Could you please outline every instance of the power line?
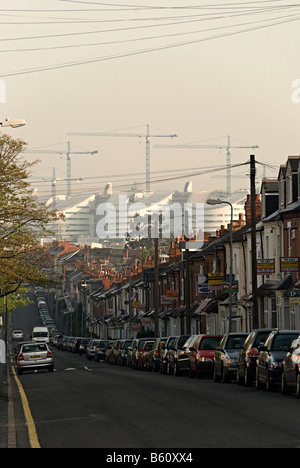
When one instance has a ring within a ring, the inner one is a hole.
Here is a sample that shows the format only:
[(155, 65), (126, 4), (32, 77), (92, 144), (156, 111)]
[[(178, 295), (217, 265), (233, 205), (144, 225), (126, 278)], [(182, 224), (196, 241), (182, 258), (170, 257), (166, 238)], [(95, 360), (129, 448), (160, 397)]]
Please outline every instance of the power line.
[[(72, 67), (106, 61), (113, 60), (160, 51), (199, 43), (221, 38), (228, 37), (255, 31), (297, 21), (300, 19), (300, 16), (297, 16), (270, 24), (257, 26), (237, 31), (230, 32), (200, 39), (177, 43), (140, 50), (96, 58), (74, 62), (67, 63), (21, 70), (18, 71), (5, 73), (0, 75), (2, 78), (6, 77), (22, 75), (54, 70), (59, 69)], [(262, 20), (263, 22), (268, 20)]]

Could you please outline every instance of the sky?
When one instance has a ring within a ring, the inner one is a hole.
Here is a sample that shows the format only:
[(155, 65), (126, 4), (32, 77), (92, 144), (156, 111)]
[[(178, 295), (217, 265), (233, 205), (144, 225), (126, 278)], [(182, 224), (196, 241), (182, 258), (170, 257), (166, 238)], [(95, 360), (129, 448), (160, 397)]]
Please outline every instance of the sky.
[[(12, 0), (0, 4), (0, 120), (24, 118), (27, 126), (5, 132), (27, 141), (29, 149), (65, 151), (70, 140), (72, 151), (98, 151), (98, 155), (72, 155), (72, 177), (84, 180), (73, 185), (74, 194), (102, 190), (105, 183), (112, 182), (117, 189), (145, 179), (145, 138), (69, 135), (69, 133), (131, 133), (144, 135), (149, 124), (151, 134), (170, 135), (177, 134), (177, 138), (151, 138), (152, 190), (181, 189), (187, 180), (193, 180), (193, 190), (226, 189), (226, 178), (213, 178), (217, 168), (226, 166), (226, 150), (217, 148), (155, 148), (156, 145), (226, 145), (228, 134), (231, 138), (232, 165), (246, 163), (254, 153), (258, 161), (268, 165), (267, 176), (277, 178), (279, 167), (291, 155), (299, 155), (300, 141), (300, 62), (299, 58), (300, 1), (272, 0), (261, 1), (209, 0), (109, 0), (102, 2), (95, 0)], [(66, 179), (66, 156), (59, 154), (26, 154), (26, 160), (40, 159), (32, 174), (42, 195), (51, 190), (49, 179), (39, 183), (39, 178), (51, 178), (54, 166), (57, 178)], [(232, 189), (249, 189), (248, 165), (233, 170)], [(66, 191), (65, 181), (57, 182), (58, 194)], [(205, 173), (196, 177), (181, 177), (189, 173)], [(258, 149), (233, 147), (259, 145)], [(258, 166), (258, 176), (262, 176), (262, 166)]]

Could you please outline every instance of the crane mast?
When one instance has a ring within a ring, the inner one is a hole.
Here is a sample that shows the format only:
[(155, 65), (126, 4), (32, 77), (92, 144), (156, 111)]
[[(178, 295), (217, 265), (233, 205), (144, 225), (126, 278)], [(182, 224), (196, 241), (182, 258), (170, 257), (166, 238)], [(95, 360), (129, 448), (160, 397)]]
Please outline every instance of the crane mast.
[(72, 151), (70, 142), (67, 142), (67, 150), (57, 150), (59, 151), (53, 150), (42, 150), (34, 149), (30, 150), (30, 149), (22, 151), (25, 153), (36, 154), (51, 154), (66, 155), (67, 159), (67, 195), (69, 199), (72, 195), (72, 178), (71, 159), (71, 155), (93, 155), (98, 154), (98, 151)]
[(231, 195), (232, 191), (232, 186), (231, 163), (231, 148), (240, 149), (256, 149), (260, 146), (231, 146), (231, 141), (230, 136), (227, 136), (227, 145), (202, 145), (194, 144), (186, 145), (188, 144), (168, 145), (155, 145), (155, 148), (173, 148), (182, 149), (186, 148), (195, 149), (201, 148), (202, 149), (210, 149), (214, 148), (221, 149), (226, 149), (227, 163), (227, 196)]
[(178, 136), (175, 134), (171, 135), (167, 135), (151, 134), (150, 129), (149, 123), (147, 126), (146, 133), (129, 133), (107, 132), (97, 132), (93, 133), (87, 132), (72, 132), (68, 133), (69, 135), (84, 136), (94, 136), (117, 137), (126, 137), (141, 138), (145, 138), (146, 154), (146, 192), (149, 196), (151, 192), (151, 165), (150, 161), (151, 145), (150, 138), (175, 138)]

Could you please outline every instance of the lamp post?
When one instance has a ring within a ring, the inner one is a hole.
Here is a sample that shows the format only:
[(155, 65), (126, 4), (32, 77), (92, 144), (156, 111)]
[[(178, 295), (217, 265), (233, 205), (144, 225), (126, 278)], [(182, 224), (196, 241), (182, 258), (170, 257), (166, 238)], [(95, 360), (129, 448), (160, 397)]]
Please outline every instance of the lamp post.
[(232, 329), (232, 314), (233, 294), (233, 290), (232, 292), (233, 284), (233, 206), (230, 202), (221, 200), (219, 199), (209, 199), (205, 202), (209, 205), (213, 206), (217, 205), (226, 204), (230, 206), (231, 210), (230, 236), (230, 265), (229, 288), (229, 327), (228, 332), (231, 333)]
[(26, 124), (25, 120), (21, 119), (13, 120), (6, 119), (4, 122), (0, 122), (0, 126), (2, 127), (6, 127), (17, 128), (27, 125)]

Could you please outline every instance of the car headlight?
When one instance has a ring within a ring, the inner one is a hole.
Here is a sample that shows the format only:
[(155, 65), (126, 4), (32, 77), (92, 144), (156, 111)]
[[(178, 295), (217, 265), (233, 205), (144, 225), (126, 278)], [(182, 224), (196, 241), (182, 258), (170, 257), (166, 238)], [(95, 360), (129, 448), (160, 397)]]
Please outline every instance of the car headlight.
[(270, 367), (270, 368), (275, 369), (280, 369), (282, 366), (282, 362), (273, 362)]
[(226, 358), (225, 360), (225, 364), (227, 365), (231, 365), (236, 363), (237, 361), (236, 359), (230, 358)]

